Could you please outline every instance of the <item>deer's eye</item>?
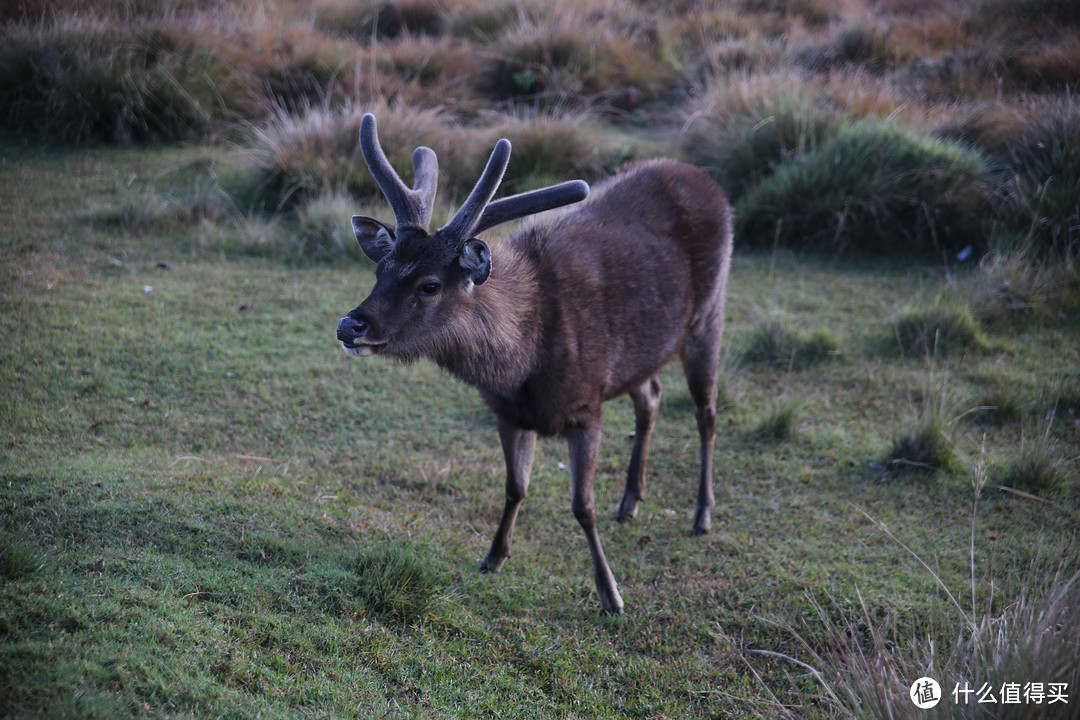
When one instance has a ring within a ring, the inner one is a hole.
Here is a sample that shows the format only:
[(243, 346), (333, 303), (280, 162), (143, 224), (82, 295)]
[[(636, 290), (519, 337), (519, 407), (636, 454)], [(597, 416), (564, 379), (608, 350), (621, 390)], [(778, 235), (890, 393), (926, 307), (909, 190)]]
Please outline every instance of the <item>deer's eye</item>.
[(436, 295), (441, 289), (441, 284), (436, 282), (428, 282), (421, 285), (419, 289), (419, 295), (429, 297)]

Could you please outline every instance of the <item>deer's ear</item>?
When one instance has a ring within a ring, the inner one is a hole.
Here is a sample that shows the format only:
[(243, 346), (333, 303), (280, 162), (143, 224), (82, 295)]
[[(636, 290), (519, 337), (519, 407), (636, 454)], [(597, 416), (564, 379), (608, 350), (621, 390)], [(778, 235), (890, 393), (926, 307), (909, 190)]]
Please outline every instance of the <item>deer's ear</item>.
[(486, 243), (477, 239), (471, 239), (464, 244), (459, 258), (459, 263), (475, 285), (479, 285), (486, 281), (490, 273), (491, 265), (490, 249)]
[(395, 228), (368, 217), (358, 216), (352, 216), (352, 226), (357, 240), (364, 253), (372, 260), (377, 263), (394, 248), (396, 243)]

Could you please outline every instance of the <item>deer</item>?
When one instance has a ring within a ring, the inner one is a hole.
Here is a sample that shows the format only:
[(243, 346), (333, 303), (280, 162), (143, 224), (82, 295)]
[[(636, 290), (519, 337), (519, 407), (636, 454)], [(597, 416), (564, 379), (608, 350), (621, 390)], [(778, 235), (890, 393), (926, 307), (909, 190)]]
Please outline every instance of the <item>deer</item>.
[[(376, 281), (368, 297), (339, 321), (335, 335), (349, 356), (386, 356), (409, 362), (425, 357), (477, 390), (494, 415), (506, 466), (505, 504), (489, 550), (478, 566), (483, 574), (499, 571), (509, 556), (518, 511), (527, 494), (538, 435), (564, 437), (569, 451), (571, 509), (586, 538), (603, 613), (623, 615), (624, 603), (604, 553), (597, 527), (594, 487), (602, 429), (601, 405), (623, 394), (631, 398), (636, 424), (625, 488), (615, 516), (620, 523), (635, 517), (646, 487), (646, 459), (661, 400), (660, 370), (679, 356), (694, 405), (700, 441), (700, 463), (692, 535), (709, 532), (713, 506), (712, 459), (716, 430), (717, 372), (724, 321), (725, 292), (732, 254), (732, 211), (723, 190), (701, 169), (668, 159), (638, 161), (591, 186), (578, 179), (493, 200), (507, 167), (511, 150), (509, 139), (498, 140), (473, 189), (451, 219), (433, 233), (429, 230), (438, 181), (438, 160), (432, 149), (418, 146), (413, 154), (414, 177), (411, 189), (399, 176), (380, 145), (375, 116), (366, 113), (361, 122), (360, 143), (363, 158), (395, 216), (393, 225), (357, 214), (351, 220), (360, 249), (376, 264)], [(478, 236), (493, 227), (519, 218), (524, 220), (509, 236), (490, 246)]]

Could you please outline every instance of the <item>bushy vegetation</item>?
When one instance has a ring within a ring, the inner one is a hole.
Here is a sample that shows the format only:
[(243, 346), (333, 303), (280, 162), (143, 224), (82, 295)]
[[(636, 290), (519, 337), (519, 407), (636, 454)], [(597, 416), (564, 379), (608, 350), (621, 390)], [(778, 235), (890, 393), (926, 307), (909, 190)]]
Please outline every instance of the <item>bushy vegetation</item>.
[[(438, 146), (452, 198), (497, 130), (512, 130), (522, 144), (517, 167), (523, 185), (571, 173), (593, 178), (641, 155), (676, 152), (712, 171), (736, 201), (741, 243), (816, 249), (839, 254), (937, 254), (989, 249), (996, 242), (1028, 242), (1060, 258), (1074, 256), (1079, 223), (1077, 114), (1068, 101), (1047, 116), (1045, 100), (1069, 91), (1076, 56), (1071, 10), (1035, 2), (1017, 23), (1019, 9), (991, 0), (964, 7), (887, 3), (858, 14), (856, 2), (836, 17), (819, 3), (742, 2), (737, 9), (697, 5), (672, 12), (612, 0), (548, 3), (520, 0), (492, 5), (472, 2), (317, 2), (307, 13), (289, 0), (278, 0), (260, 12), (231, 2), (108, 3), (91, 15), (80, 0), (66, 0), (49, 9), (27, 1), (8, 11), (0, 60), (0, 100), (7, 125), (32, 129), (46, 138), (80, 144), (226, 137), (253, 141), (254, 184), (233, 189), (264, 209), (290, 208), (319, 193), (375, 194), (355, 160), (353, 122), (362, 109), (378, 108), (402, 123), (387, 145), (403, 155), (414, 141)], [(666, 116), (681, 117), (682, 134), (620, 137), (614, 125), (660, 129)], [(1021, 105), (988, 92), (989, 77), (1006, 78)], [(784, 28), (801, 27), (784, 41)]]

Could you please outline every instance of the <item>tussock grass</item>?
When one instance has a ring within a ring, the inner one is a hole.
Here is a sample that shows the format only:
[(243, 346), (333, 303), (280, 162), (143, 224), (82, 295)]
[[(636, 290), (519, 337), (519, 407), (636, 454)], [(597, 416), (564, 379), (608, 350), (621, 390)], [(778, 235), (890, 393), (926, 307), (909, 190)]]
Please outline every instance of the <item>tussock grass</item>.
[(386, 542), (362, 554), (357, 558), (355, 571), (358, 579), (357, 595), (373, 614), (382, 621), (410, 624), (425, 619), (435, 606), (438, 599), (439, 583), (427, 562), (412, 546)]
[(361, 259), (363, 254), (360, 250), (351, 226), (350, 218), (358, 211), (356, 203), (351, 197), (334, 193), (318, 196), (305, 203), (298, 211), (298, 229), (296, 235), (296, 255), (310, 260), (337, 259)]
[(254, 171), (244, 180), (257, 191), (248, 193), (261, 199), (260, 205), (271, 210), (291, 207), (325, 192), (348, 193), (357, 196), (377, 195), (379, 191), (363, 162), (358, 143), (360, 123), (364, 112), (378, 110), (380, 118), (380, 140), (394, 166), (404, 178), (411, 178), (412, 152), (418, 144), (425, 144), (435, 150), (439, 158), (441, 186), (452, 193), (459, 189), (454, 183), (468, 183), (472, 168), (483, 150), (470, 136), (439, 111), (408, 108), (364, 107), (349, 104), (335, 107), (326, 106), (310, 107), (302, 116), (280, 111), (255, 129), (255, 139), (250, 151), (250, 161)]
[(1025, 397), (1021, 395), (1019, 391), (1003, 384), (992, 386), (981, 397), (980, 407), (985, 408), (978, 413), (979, 419), (999, 425), (1014, 423), (1022, 419), (1028, 410)]
[(798, 398), (786, 395), (772, 404), (767, 415), (754, 430), (754, 436), (773, 442), (782, 442), (790, 440), (797, 434), (800, 421), (805, 412), (804, 407), (805, 403)]
[(906, 355), (918, 357), (943, 357), (952, 353), (985, 348), (986, 344), (984, 333), (967, 306), (940, 301), (930, 306), (907, 311), (894, 320), (894, 330), (899, 350)]
[[(211, 50), (195, 36), (185, 36), (169, 24), (149, 23), (128, 27), (86, 16), (63, 16), (47, 27), (15, 25), (6, 28), (0, 58), (0, 105), (4, 105), (7, 124), (35, 129), (62, 140), (80, 143), (173, 139), (200, 135), (227, 112), (216, 93), (231, 84), (219, 75)], [(205, 81), (218, 75), (218, 82)]]
[(803, 153), (816, 149), (828, 135), (834, 133), (839, 122), (835, 113), (815, 102), (805, 91), (780, 89), (774, 99), (755, 97), (753, 88), (747, 88), (740, 98), (728, 89), (712, 94), (701, 102), (683, 139), (684, 152), (696, 163), (707, 169), (734, 199), (740, 199), (784, 165)]
[(923, 418), (913, 427), (895, 436), (887, 461), (888, 466), (898, 473), (928, 474), (949, 469), (955, 465), (956, 457), (945, 418), (938, 411), (925, 413)]
[(989, 167), (981, 156), (955, 144), (938, 140), (880, 122), (861, 121), (844, 124), (818, 147), (783, 164), (737, 203), (737, 231), (744, 242), (764, 246), (777, 242), (794, 247), (822, 249), (837, 254), (857, 254), (954, 252), (969, 245), (983, 246), (985, 237), (982, 226), (992, 185)]
[(104, 16), (62, 14), (38, 24), (21, 23), (5, 26), (0, 61), (0, 104), (6, 108), (2, 121), (9, 125), (29, 129), (50, 138), (72, 143), (170, 141), (227, 133), (239, 120), (261, 117), (275, 105), (294, 107), (312, 98), (329, 95), (329, 87), (347, 63), (339, 47), (301, 27), (279, 28), (261, 25), (242, 33), (200, 16), (136, 18), (127, 26)]
[(925, 378), (917, 400), (918, 406), (914, 421), (905, 428), (894, 435), (885, 466), (899, 474), (932, 474), (942, 471), (958, 470), (959, 460), (956, 448), (957, 422), (960, 418), (950, 414), (949, 405), (950, 398), (947, 373), (941, 376), (935, 372), (936, 348), (925, 348), (924, 352), (928, 365)]
[(1030, 244), (1022, 244), (1011, 248), (995, 249), (986, 254), (971, 272), (959, 274), (950, 283), (949, 295), (968, 306), (974, 319), (986, 327), (1013, 325), (1018, 322), (1059, 322), (1063, 313), (1071, 312), (1080, 302), (1080, 275), (1075, 261), (1055, 261), (1047, 258)]
[(786, 315), (776, 313), (762, 316), (755, 322), (742, 354), (743, 362), (772, 364), (792, 369), (804, 369), (820, 363), (838, 355), (840, 343), (837, 337), (826, 329), (818, 329), (809, 333), (802, 332)]
[(233, 192), (249, 201), (250, 206), (271, 209), (292, 208), (324, 193), (348, 194), (358, 198), (381, 196), (363, 161), (357, 143), (360, 121), (365, 112), (377, 111), (381, 144), (403, 179), (411, 178), (413, 149), (420, 143), (433, 148), (439, 157), (441, 199), (461, 199), (470, 191), (498, 138), (507, 137), (513, 142), (513, 150), (501, 193), (509, 193), (574, 177), (595, 180), (619, 168), (623, 163), (648, 153), (652, 143), (638, 143), (614, 133), (603, 134), (588, 115), (560, 113), (526, 117), (493, 114), (485, 117), (486, 124), (473, 127), (458, 123), (453, 115), (441, 110), (399, 106), (364, 107), (350, 105), (310, 107), (303, 116), (281, 111), (255, 129), (255, 141), (250, 149), (248, 170), (238, 174)]
[(0, 579), (7, 581), (14, 580), (25, 577), (35, 572), (41, 568), (44, 559), (35, 552), (24, 545), (10, 540), (5, 540), (0, 546)]
[(1022, 441), (1019, 453), (1004, 470), (1001, 485), (1040, 495), (1063, 489), (1072, 468), (1076, 463), (1076, 459), (1066, 457), (1066, 447), (1051, 434), (1051, 428), (1048, 422), (1043, 429), (1030, 434)]
[(364, 0), (353, 2), (342, 0), (318, 0), (313, 7), (313, 23), (315, 28), (323, 31), (346, 35), (362, 41), (395, 38), (404, 35), (438, 35), (443, 31), (445, 22), (441, 4), (420, 0), (406, 0), (392, 3)]
[[(1004, 683), (1016, 683), (1020, 694), (1030, 682), (1042, 682), (1044, 692), (1049, 683), (1066, 683), (1070, 689), (1080, 680), (1080, 631), (1080, 596), (1077, 576), (1065, 577), (1059, 573), (1041, 588), (1034, 582), (1016, 602), (999, 611), (988, 608), (960, 614), (956, 638), (944, 646), (925, 639), (899, 648), (890, 629), (872, 616), (860, 596), (862, 616), (844, 614), (839, 622), (831, 619), (827, 608), (818, 604), (818, 613), (834, 642), (832, 650), (812, 652), (818, 668), (811, 668), (822, 685), (822, 698), (831, 708), (831, 718), (885, 717), (903, 719), (956, 717), (954, 713), (980, 707), (971, 695), (971, 703), (964, 704), (963, 688), (978, 692), (985, 678), (995, 678), (994, 697), (998, 699), (994, 718), (1064, 718), (1072, 716), (1068, 703), (1036, 703), (1019, 695), (1013, 704), (1003, 704), (1000, 695)], [(942, 700), (934, 709), (924, 710), (914, 705), (908, 693), (912, 682), (927, 675), (937, 680), (942, 688)], [(854, 634), (868, 634), (867, 643), (850, 642)], [(959, 686), (960, 707), (955, 704), (951, 693)], [(1037, 677), (1039, 681), (1011, 679)]]
[(1012, 143), (1010, 154), (1015, 178), (1007, 187), (1005, 212), (1011, 214), (1014, 226), (1026, 233), (1027, 239), (1039, 253), (1072, 260), (1080, 251), (1080, 113), (1074, 112), (1035, 123)]
[(482, 71), (483, 90), (495, 100), (535, 99), (546, 105), (572, 103), (584, 106), (633, 110), (660, 97), (670, 87), (673, 76), (660, 59), (654, 56), (647, 42), (608, 24), (595, 25), (595, 19), (573, 10), (550, 16), (541, 21), (526, 17), (514, 28), (505, 33), (492, 45), (487, 66)]

